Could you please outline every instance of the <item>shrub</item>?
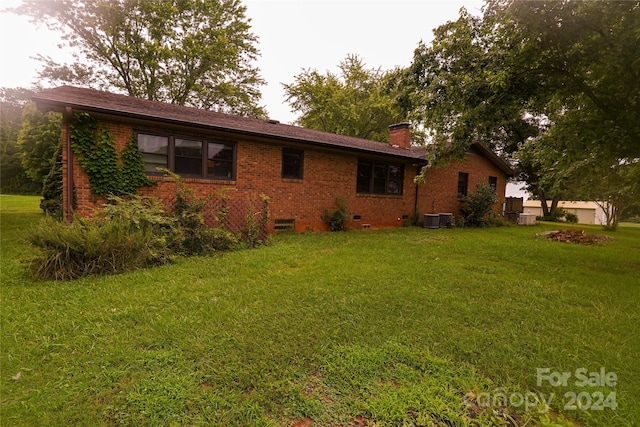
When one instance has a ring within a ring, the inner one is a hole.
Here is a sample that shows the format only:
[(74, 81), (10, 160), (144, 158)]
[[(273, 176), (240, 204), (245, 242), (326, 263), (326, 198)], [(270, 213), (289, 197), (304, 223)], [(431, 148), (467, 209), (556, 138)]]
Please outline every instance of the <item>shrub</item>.
[(40, 250), (40, 254), (29, 262), (29, 270), (35, 278), (59, 280), (69, 280), (91, 275), (122, 273), (135, 268), (166, 263), (170, 258), (170, 251), (158, 245), (158, 239), (151, 230), (132, 227), (129, 222), (121, 218), (110, 220), (85, 220), (77, 218), (71, 223), (59, 222), (47, 217), (27, 237), (29, 243)]
[(39, 255), (30, 262), (30, 271), (34, 277), (58, 280), (70, 280), (89, 275), (114, 274), (142, 267), (165, 264), (178, 254), (202, 254), (220, 250), (228, 250), (237, 246), (237, 239), (233, 233), (220, 229), (211, 229), (197, 222), (189, 224), (184, 218), (192, 215), (184, 215), (179, 218), (166, 213), (158, 199), (135, 195), (127, 198), (111, 197), (103, 210), (90, 220), (77, 218), (71, 224), (45, 220), (28, 236), (29, 243), (40, 250)]
[(512, 225), (502, 216), (494, 212), (489, 212), (485, 217), (484, 222), (486, 226), (493, 227), (500, 227)]
[(329, 227), (330, 231), (343, 231), (347, 230), (346, 223), (351, 220), (351, 218), (346, 201), (342, 198), (337, 198), (335, 204), (335, 209), (325, 209), (322, 219)]
[(174, 250), (178, 253), (184, 255), (207, 255), (219, 250), (230, 250), (236, 247), (239, 241), (238, 236), (222, 227), (212, 228), (205, 224), (203, 211), (210, 197), (214, 197), (216, 193), (204, 198), (198, 198), (190, 187), (186, 186), (182, 177), (170, 171), (164, 170), (176, 181), (175, 201), (172, 207), (177, 226), (174, 242)]
[[(232, 250), (240, 247), (240, 234), (233, 233), (222, 226), (213, 229), (205, 224), (203, 212), (209, 198), (197, 198), (193, 191), (184, 185), (182, 178), (173, 174), (176, 184), (175, 201), (169, 214), (158, 199), (137, 195), (123, 197), (117, 196), (109, 197), (105, 208), (91, 219), (76, 218), (72, 224), (52, 221), (48, 218), (29, 234), (27, 241), (40, 252), (30, 263), (29, 268), (34, 277), (58, 280), (68, 280), (90, 275), (121, 273), (136, 268), (167, 263), (177, 255), (206, 255), (218, 251)], [(269, 215), (269, 198), (262, 195), (263, 209), (256, 212), (253, 208), (247, 217), (247, 223), (241, 235), (249, 247), (255, 247), (266, 239), (266, 225)]]
[(48, 175), (44, 178), (43, 183), (42, 194), (43, 198), (40, 202), (40, 207), (45, 214), (57, 218), (62, 218), (62, 196), (63, 192), (62, 165), (61, 148), (59, 147), (54, 156), (52, 166)]
[(249, 210), (245, 217), (245, 223), (242, 229), (241, 234), (244, 245), (245, 244), (250, 248), (254, 248), (266, 242), (267, 238), (267, 229), (266, 229), (270, 214), (269, 203), (270, 205), (270, 198), (263, 194), (260, 195), (263, 206), (262, 210), (258, 209), (257, 210), (253, 204), (250, 205)]
[(577, 223), (578, 221), (578, 217), (576, 214), (570, 213), (565, 213), (564, 217), (566, 222), (573, 223)]
[(489, 225), (487, 217), (492, 211), (493, 206), (497, 203), (497, 199), (494, 188), (487, 184), (479, 184), (476, 188), (476, 190), (465, 197), (461, 210), (463, 214), (465, 226), (483, 227)]

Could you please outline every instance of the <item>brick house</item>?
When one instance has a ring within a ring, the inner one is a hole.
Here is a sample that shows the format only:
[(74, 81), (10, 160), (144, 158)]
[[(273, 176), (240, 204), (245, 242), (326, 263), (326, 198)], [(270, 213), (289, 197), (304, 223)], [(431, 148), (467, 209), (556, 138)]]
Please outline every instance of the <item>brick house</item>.
[(514, 174), (507, 164), (481, 144), (474, 144), (464, 160), (443, 168), (428, 170), (425, 184), (414, 184), (414, 178), (425, 164), (423, 148), (410, 145), (409, 124), (391, 125), (389, 144), (312, 130), (265, 120), (236, 116), (76, 87), (64, 86), (39, 92), (33, 99), (41, 110), (63, 112), (63, 208), (65, 217), (70, 219), (73, 213), (86, 216), (101, 208), (106, 200), (91, 193), (88, 179), (72, 150), (69, 131), (75, 113), (89, 113), (114, 136), (118, 153), (134, 135), (148, 176), (158, 184), (141, 188), (140, 192), (166, 199), (175, 186), (173, 180), (156, 171), (158, 166), (167, 168), (182, 176), (187, 184), (201, 197), (225, 188), (232, 200), (252, 201), (264, 194), (271, 198), (268, 230), (292, 229), (299, 231), (327, 229), (321, 217), (325, 209), (334, 207), (337, 197), (345, 200), (354, 219), (349, 225), (353, 228), (375, 228), (400, 226), (415, 213), (459, 212), (460, 198), (480, 183), (489, 183), (495, 187), (499, 200), (504, 200), (507, 179)]

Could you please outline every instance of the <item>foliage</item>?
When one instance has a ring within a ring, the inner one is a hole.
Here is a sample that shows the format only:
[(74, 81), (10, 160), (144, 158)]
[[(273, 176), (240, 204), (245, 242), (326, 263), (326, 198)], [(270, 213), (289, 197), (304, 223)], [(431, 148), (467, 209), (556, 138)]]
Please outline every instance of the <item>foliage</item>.
[(121, 195), (135, 194), (138, 188), (142, 186), (153, 185), (155, 182), (147, 178), (145, 173), (141, 155), (138, 151), (134, 134), (130, 139), (121, 154), (123, 161), (119, 164), (114, 138), (106, 127), (100, 126), (97, 120), (87, 113), (75, 114), (70, 133), (72, 147), (84, 172), (88, 175), (92, 194), (107, 196), (112, 195), (116, 196)]
[(287, 100), (294, 110), (302, 114), (297, 122), (301, 126), (328, 132), (384, 142), (388, 142), (388, 126), (405, 120), (396, 104), (393, 91), (389, 89), (389, 80), (393, 74), (383, 72), (379, 69), (366, 69), (365, 65), (357, 55), (349, 55), (339, 65), (340, 75), (329, 72), (322, 76), (318, 71), (309, 69), (295, 77), (295, 83), (283, 85), (287, 96)]
[(34, 181), (26, 175), (22, 162), (20, 148), (18, 141), (19, 132), (22, 125), (22, 105), (27, 102), (24, 98), (30, 96), (32, 92), (24, 93), (15, 89), (0, 88), (0, 193), (5, 194), (36, 194), (39, 192), (40, 184)]
[(92, 275), (115, 274), (146, 266), (167, 263), (170, 254), (166, 248), (158, 245), (158, 241), (152, 230), (134, 227), (129, 221), (118, 219), (88, 221), (77, 218), (71, 223), (57, 221), (46, 217), (26, 238), (32, 246), (39, 249), (39, 255), (33, 258), (29, 265), (29, 269), (33, 277), (42, 279), (69, 280)]
[(261, 194), (260, 197), (263, 205), (261, 209), (256, 209), (253, 204), (250, 205), (249, 210), (245, 217), (245, 224), (241, 232), (243, 242), (250, 248), (254, 248), (259, 246), (267, 241), (267, 225), (270, 215), (270, 207), (269, 209), (270, 199), (267, 195)]
[(50, 113), (44, 114), (40, 113), (34, 103), (29, 103), (24, 106), (22, 114), (22, 124), (18, 138), (18, 146), (20, 153), (22, 165), (27, 176), (41, 188), (43, 182), (45, 178), (50, 172), (54, 162), (54, 155), (62, 143), (61, 136), (62, 116), (58, 113)]
[(638, 204), (640, 197), (640, 158), (629, 161), (619, 162), (612, 165), (607, 165), (600, 162), (593, 163), (589, 162), (575, 168), (582, 173), (576, 173), (577, 177), (574, 183), (586, 200), (593, 200), (601, 207), (604, 212), (606, 220), (605, 229), (610, 230), (616, 230), (621, 218), (626, 212)]
[(209, 198), (217, 196), (214, 193), (204, 198), (198, 198), (192, 189), (185, 185), (183, 178), (167, 169), (162, 170), (172, 178), (176, 184), (175, 191), (175, 199), (172, 206), (172, 213), (176, 221), (176, 228), (174, 232), (174, 251), (182, 255), (206, 255), (218, 250), (230, 250), (236, 247), (238, 243), (238, 237), (222, 227), (216, 228), (207, 227), (204, 220), (203, 211)]
[(331, 231), (347, 231), (347, 222), (351, 221), (351, 215), (349, 212), (348, 204), (346, 199), (342, 197), (337, 197), (335, 203), (335, 209), (325, 209), (321, 219), (326, 223)]
[(637, 29), (640, 25), (640, 6), (638, 2), (560, 1), (554, 2), (496, 0), (489, 1), (482, 17), (475, 17), (463, 10), (458, 20), (435, 29), (435, 40), (431, 46), (421, 44), (415, 52), (413, 63), (406, 71), (405, 90), (402, 103), (416, 120), (431, 132), (430, 158), (433, 165), (446, 162), (451, 156), (461, 158), (473, 141), (480, 140), (498, 152), (510, 156), (530, 144), (535, 144), (528, 157), (516, 155), (521, 179), (528, 181), (530, 191), (543, 201), (560, 196), (571, 178), (569, 166), (596, 152), (602, 164), (611, 164), (619, 160), (639, 157), (640, 118), (638, 109), (640, 68)]
[(239, 114), (260, 117), (266, 115), (258, 104), (260, 97), (259, 86), (264, 84), (252, 62), (257, 58), (256, 38), (250, 31), (249, 20), (245, 17), (246, 7), (238, 0), (201, 1), (197, 0), (109, 0), (97, 2), (90, 0), (54, 0), (45, 2), (38, 0), (23, 0), (22, 5), (9, 11), (23, 15), (62, 33), (63, 38), (74, 51), (75, 63), (68, 65), (57, 64), (47, 58), (41, 58), (45, 64), (40, 77), (54, 82), (73, 83), (85, 86), (105, 86), (120, 89), (132, 96), (207, 109), (214, 109)]
[(63, 187), (62, 164), (62, 158), (61, 147), (60, 145), (54, 156), (54, 160), (49, 173), (44, 179), (43, 183), (42, 196), (43, 197), (40, 202), (40, 207), (44, 213), (53, 217), (58, 218), (62, 218)]
[(564, 216), (566, 222), (575, 224), (578, 223), (578, 217), (576, 214), (567, 212)]
[(167, 213), (158, 199), (137, 195), (125, 197), (111, 196), (104, 209), (91, 219), (75, 218), (71, 224), (46, 220), (30, 233), (28, 240), (32, 246), (39, 249), (39, 254), (30, 262), (30, 271), (34, 277), (58, 280), (69, 280), (91, 275), (114, 274), (148, 266), (165, 264), (178, 255), (204, 255), (236, 248), (238, 244), (238, 236), (223, 228), (210, 228), (205, 225), (201, 215), (202, 201), (194, 199), (190, 193), (178, 190), (172, 214)]
[(495, 190), (493, 187), (487, 184), (479, 184), (474, 191), (469, 193), (464, 199), (461, 211), (464, 217), (464, 225), (474, 227), (483, 227), (489, 225), (491, 221), (487, 218), (491, 212), (497, 201)]

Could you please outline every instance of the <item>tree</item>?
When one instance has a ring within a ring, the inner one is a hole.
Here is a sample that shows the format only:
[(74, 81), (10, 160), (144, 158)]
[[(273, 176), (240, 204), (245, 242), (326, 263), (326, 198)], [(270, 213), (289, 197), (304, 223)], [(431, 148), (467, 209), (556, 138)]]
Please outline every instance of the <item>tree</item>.
[(571, 185), (575, 192), (581, 197), (588, 200), (593, 200), (600, 206), (604, 213), (606, 222), (603, 227), (608, 230), (615, 231), (621, 219), (629, 211), (638, 206), (640, 199), (640, 159), (634, 159), (630, 161), (621, 161), (614, 164), (603, 163), (596, 154), (584, 160), (573, 165), (569, 168), (573, 179)]
[(294, 110), (303, 114), (296, 122), (305, 127), (339, 134), (386, 142), (388, 141), (388, 125), (404, 121), (401, 111), (397, 107), (393, 94), (388, 83), (392, 73), (386, 73), (378, 69), (366, 69), (365, 65), (357, 55), (349, 55), (339, 64), (340, 74), (328, 72), (324, 76), (316, 70), (307, 70), (295, 77), (295, 83), (283, 85), (287, 96), (287, 100)]
[(516, 161), (521, 175), (542, 201), (571, 191), (566, 166), (583, 159), (587, 153), (598, 152), (600, 161), (606, 165), (640, 156), (640, 61), (640, 47), (637, 30), (640, 26), (640, 2), (547, 1), (490, 0), (482, 17), (475, 17), (462, 10), (458, 20), (435, 29), (435, 39), (431, 47), (421, 44), (415, 52), (413, 63), (405, 72), (405, 90), (402, 104), (412, 115), (412, 119), (421, 123), (431, 132), (430, 159), (434, 165), (445, 163), (451, 157), (462, 157), (472, 142), (479, 140), (503, 155)]
[(550, 86), (550, 91), (534, 94), (540, 103), (544, 102), (557, 137), (560, 133), (575, 152), (582, 153), (586, 150), (595, 149), (610, 159), (640, 156), (640, 66), (638, 59), (640, 55), (640, 1), (541, 1), (489, 0), (484, 19), (501, 23), (503, 27), (516, 27), (518, 36), (522, 37), (523, 48), (522, 55), (530, 58), (528, 65), (520, 70), (531, 81), (543, 82)]
[(55, 160), (55, 154), (62, 142), (61, 138), (62, 118), (61, 114), (57, 113), (50, 113), (44, 114), (40, 113), (34, 103), (29, 103), (23, 108), (22, 119), (22, 127), (19, 133), (18, 140), (18, 145), (21, 155), (21, 161), (25, 171), (26, 175), (41, 187), (45, 178), (50, 173)]
[(39, 192), (39, 184), (31, 180), (26, 174), (21, 159), (21, 155), (18, 143), (18, 137), (22, 122), (22, 106), (31, 95), (32, 91), (22, 88), (0, 88), (0, 192), (4, 194), (35, 194)]
[(31, 17), (35, 21), (45, 23), (49, 28), (60, 31), (70, 47), (76, 49), (76, 63), (62, 66), (45, 57), (41, 77), (54, 81), (113, 88), (124, 91), (131, 96), (263, 118), (266, 114), (258, 104), (261, 95), (259, 89), (263, 82), (252, 62), (257, 58), (256, 39), (245, 16), (246, 8), (237, 0), (106, 0), (97, 2), (92, 0), (23, 0), (22, 5), (10, 11)]

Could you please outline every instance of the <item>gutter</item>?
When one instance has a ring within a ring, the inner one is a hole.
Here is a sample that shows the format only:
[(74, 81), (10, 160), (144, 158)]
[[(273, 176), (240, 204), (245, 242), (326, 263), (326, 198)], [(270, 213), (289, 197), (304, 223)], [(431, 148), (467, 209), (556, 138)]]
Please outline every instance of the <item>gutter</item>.
[(63, 214), (68, 222), (73, 222), (73, 211), (74, 205), (73, 201), (74, 197), (74, 189), (73, 168), (74, 160), (71, 145), (70, 130), (73, 117), (73, 111), (71, 107), (67, 106), (63, 113), (64, 134), (65, 136), (63, 142), (63, 149), (66, 154), (66, 177), (67, 185), (62, 188), (66, 188), (66, 201), (63, 192)]

